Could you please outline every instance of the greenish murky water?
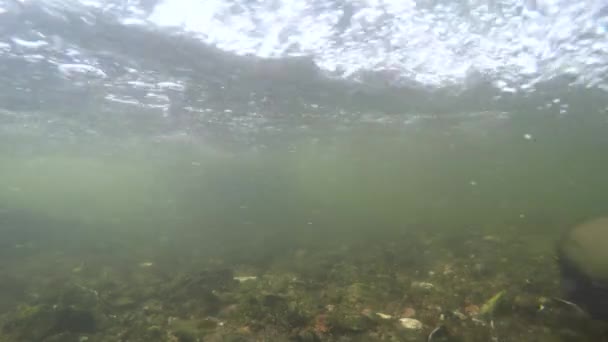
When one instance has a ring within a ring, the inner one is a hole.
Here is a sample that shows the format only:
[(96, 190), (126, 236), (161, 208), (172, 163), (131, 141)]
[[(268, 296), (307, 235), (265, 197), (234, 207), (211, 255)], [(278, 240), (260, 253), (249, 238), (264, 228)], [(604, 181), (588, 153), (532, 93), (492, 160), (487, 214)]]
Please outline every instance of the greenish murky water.
[[(598, 341), (604, 337), (595, 323), (570, 316), (545, 299), (559, 295), (557, 270), (554, 261), (555, 244), (564, 230), (581, 221), (608, 214), (608, 141), (606, 116), (560, 116), (525, 113), (499, 116), (489, 115), (427, 118), (403, 127), (366, 126), (340, 131), (323, 131), (237, 149), (183, 142), (152, 142), (144, 139), (111, 145), (97, 143), (45, 146), (6, 143), (0, 150), (0, 208), (1, 252), (0, 309), (4, 315), (3, 340), (12, 341), (335, 341), (423, 341), (437, 327), (444, 325), (450, 331), (448, 341)], [(484, 302), (505, 289), (503, 309), (484, 313)], [(403, 328), (399, 318), (414, 318), (422, 324), (421, 330)]]

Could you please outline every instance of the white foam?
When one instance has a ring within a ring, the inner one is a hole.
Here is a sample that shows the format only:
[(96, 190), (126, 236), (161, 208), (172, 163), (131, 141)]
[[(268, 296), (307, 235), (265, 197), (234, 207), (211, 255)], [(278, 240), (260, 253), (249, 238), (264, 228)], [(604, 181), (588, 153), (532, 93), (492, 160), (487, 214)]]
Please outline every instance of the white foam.
[(158, 85), (157, 86), (162, 89), (170, 89), (180, 91), (184, 89), (184, 86), (178, 83), (172, 82), (160, 82), (156, 84)]
[[(134, 87), (139, 88), (150, 89), (155, 87), (155, 85), (150, 83), (139, 81), (129, 81), (126, 83)], [(133, 69), (134, 70), (133, 72), (137, 71)], [(130, 69), (129, 72), (132, 72)]]
[(35, 49), (48, 45), (48, 42), (42, 40), (30, 41), (17, 38), (12, 38), (11, 40), (16, 44), (23, 47), (28, 48)]
[(121, 23), (124, 25), (146, 25), (147, 23), (146, 21), (138, 18), (125, 18), (121, 20)]
[(107, 76), (104, 71), (92, 65), (84, 64), (59, 64), (58, 67), (59, 71), (66, 76), (74, 76), (78, 74), (82, 75), (86, 75), (103, 78), (106, 78)]
[(168, 102), (170, 101), (168, 96), (163, 94), (149, 93), (148, 92), (145, 96), (146, 98), (155, 99), (156, 99), (160, 101)]
[(39, 62), (45, 60), (46, 58), (45, 56), (38, 54), (31, 54), (26, 55), (21, 56), (26, 60), (30, 62)]
[(104, 97), (107, 101), (124, 104), (140, 106), (142, 104), (138, 101), (132, 98), (128, 97), (120, 97), (116, 95), (112, 94), (109, 94)]
[[(521, 1), (509, 0), (494, 2), (495, 6), (489, 6), (486, 1), (469, 1), (467, 8), (454, 1), (428, 9), (412, 0), (363, 0), (350, 3), (355, 12), (342, 32), (337, 27), (344, 12), (332, 2), (311, 2), (291, 0), (279, 0), (271, 2), (254, 2), (178, 0), (166, 0), (158, 4), (147, 20), (159, 26), (178, 27), (219, 48), (241, 54), (253, 54), (264, 57), (311, 54), (319, 66), (327, 70), (349, 76), (364, 70), (397, 70), (401, 78), (412, 79), (430, 85), (463, 84), (471, 71), (494, 75), (499, 79), (509, 80), (502, 89), (506, 91), (533, 91), (535, 83), (563, 75), (571, 70), (588, 75), (586, 79), (597, 86), (606, 85), (606, 77), (597, 65), (608, 66), (608, 36), (606, 32), (607, 20), (597, 14), (606, 3), (601, 0), (574, 1), (564, 0), (536, 0), (536, 8), (522, 7)], [(589, 36), (586, 43), (581, 36)]]

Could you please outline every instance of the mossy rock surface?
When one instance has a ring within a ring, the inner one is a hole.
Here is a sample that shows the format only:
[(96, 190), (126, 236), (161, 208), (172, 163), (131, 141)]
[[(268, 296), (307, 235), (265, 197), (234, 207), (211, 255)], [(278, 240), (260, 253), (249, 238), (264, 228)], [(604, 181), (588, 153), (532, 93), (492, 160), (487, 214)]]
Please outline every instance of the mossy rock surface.
[(85, 310), (75, 309), (71, 307), (60, 307), (44, 305), (35, 306), (23, 305), (16, 313), (14, 317), (3, 326), (4, 333), (18, 341), (43, 341), (57, 335), (68, 333), (94, 333), (97, 329), (97, 322), (93, 313)]
[(370, 318), (362, 314), (348, 310), (337, 310), (327, 315), (328, 323), (332, 331), (341, 334), (361, 333), (369, 330), (375, 327), (377, 323)]

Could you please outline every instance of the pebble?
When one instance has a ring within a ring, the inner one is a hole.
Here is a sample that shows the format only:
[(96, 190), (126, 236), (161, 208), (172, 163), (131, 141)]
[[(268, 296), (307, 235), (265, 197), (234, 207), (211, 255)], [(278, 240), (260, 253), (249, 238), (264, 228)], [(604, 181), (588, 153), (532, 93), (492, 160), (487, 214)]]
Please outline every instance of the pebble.
[(405, 308), (402, 314), (402, 317), (405, 318), (409, 318), (414, 317), (416, 313), (415, 309), (411, 308), (412, 307), (408, 307), (406, 308)]
[(452, 314), (456, 317), (461, 320), (466, 320), (468, 317), (466, 315), (459, 311), (453, 311)]
[(411, 286), (414, 288), (418, 288), (422, 289), (429, 290), (434, 288), (434, 285), (432, 283), (424, 282), (420, 282), (414, 281), (416, 282), (412, 282)]
[(472, 304), (468, 305), (464, 308), (465, 313), (469, 315), (470, 316), (475, 316), (479, 314), (480, 313), (480, 309), (479, 306)]
[(500, 238), (497, 237), (492, 235), (487, 235), (483, 237), (484, 242), (485, 241), (492, 242), (500, 242)]
[(241, 276), (237, 277), (234, 277), (234, 280), (241, 282), (252, 280), (256, 280), (258, 278), (255, 276)]
[(423, 323), (418, 320), (411, 318), (402, 318), (399, 320), (401, 326), (406, 329), (413, 330), (421, 330), (423, 327)]

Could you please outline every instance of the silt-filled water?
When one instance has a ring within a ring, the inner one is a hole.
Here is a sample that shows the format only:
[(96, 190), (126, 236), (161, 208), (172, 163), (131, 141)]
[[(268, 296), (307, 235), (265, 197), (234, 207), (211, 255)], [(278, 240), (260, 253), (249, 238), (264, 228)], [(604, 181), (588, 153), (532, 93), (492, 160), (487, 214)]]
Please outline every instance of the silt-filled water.
[[(487, 298), (505, 289), (513, 302), (527, 296), (559, 296), (558, 277), (554, 260), (555, 244), (565, 229), (585, 219), (606, 213), (606, 140), (601, 116), (585, 124), (571, 117), (484, 113), (484, 121), (444, 117), (421, 120), (405, 128), (363, 127), (346, 132), (292, 139), (260, 149), (211, 149), (180, 142), (163, 146), (152, 143), (136, 143), (118, 148), (92, 144), (86, 147), (62, 146), (31, 151), (3, 150), (1, 177), (3, 291), (0, 306), (9, 315), (22, 310), (43, 310), (45, 305), (83, 306), (94, 313), (129, 317), (129, 321), (95, 319), (95, 327), (68, 327), (66, 332), (106, 340), (150, 340), (150, 327), (175, 331), (165, 320), (173, 316), (197, 327), (196, 319), (218, 327), (194, 329), (193, 334), (281, 340), (310, 331), (329, 340), (341, 336), (371, 340), (400, 335), (374, 321), (342, 323), (340, 315), (324, 324), (327, 307), (343, 306), (341, 316), (371, 311), (397, 317), (411, 308), (428, 329), (437, 323), (435, 316), (454, 311), (473, 317)], [(531, 318), (525, 308), (510, 305), (495, 321), (505, 325), (492, 328), (468, 319), (452, 330), (471, 341), (496, 336), (502, 340), (557, 338), (564, 334), (549, 313), (542, 324)], [(225, 299), (214, 291), (212, 299), (200, 296), (213, 281), (232, 282), (234, 277), (256, 277), (225, 288)], [(297, 322), (283, 321), (283, 310), (291, 311), (291, 305), (301, 305)], [(222, 279), (195, 280), (207, 272), (229, 272)], [(592, 333), (576, 324), (572, 333), (579, 338)], [(286, 304), (265, 304), (265, 296), (278, 296)], [(24, 340), (41, 338), (34, 332), (22, 332)], [(36, 325), (43, 317), (15, 323)], [(415, 289), (418, 283), (429, 284), (430, 290)], [(82, 298), (95, 291), (92, 303)]]
[(600, 3), (571, 4), (561, 1), (463, 3), (458, 6), (436, 2), (373, 3), (311, 2), (305, 6), (288, 1), (271, 5), (233, 2), (233, 7), (211, 1), (205, 5), (174, 0), (141, 2), (0, 2), (1, 37), (0, 186), (0, 341), (544, 341), (606, 341), (608, 326), (565, 298), (556, 254), (563, 235), (581, 222), (608, 215), (608, 119), (605, 98), (605, 12)]

